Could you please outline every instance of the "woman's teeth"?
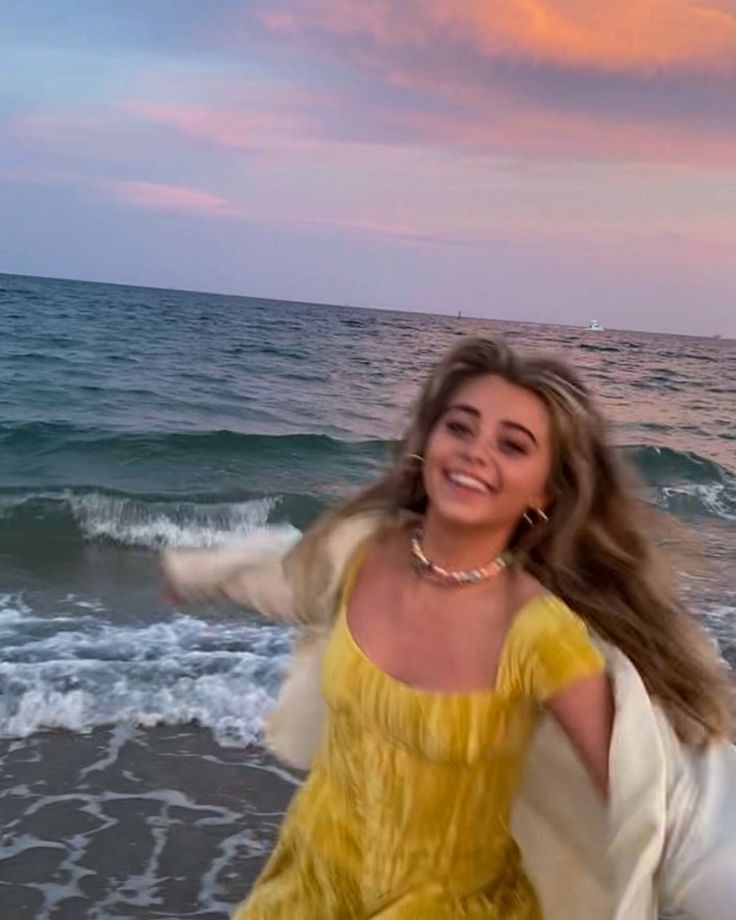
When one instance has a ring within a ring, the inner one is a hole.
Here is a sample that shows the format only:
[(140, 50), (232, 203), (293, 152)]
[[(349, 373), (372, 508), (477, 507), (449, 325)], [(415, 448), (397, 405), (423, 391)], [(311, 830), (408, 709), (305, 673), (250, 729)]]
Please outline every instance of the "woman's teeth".
[(484, 494), (489, 491), (488, 486), (480, 480), (472, 476), (457, 472), (449, 471), (446, 475), (449, 481), (462, 487)]

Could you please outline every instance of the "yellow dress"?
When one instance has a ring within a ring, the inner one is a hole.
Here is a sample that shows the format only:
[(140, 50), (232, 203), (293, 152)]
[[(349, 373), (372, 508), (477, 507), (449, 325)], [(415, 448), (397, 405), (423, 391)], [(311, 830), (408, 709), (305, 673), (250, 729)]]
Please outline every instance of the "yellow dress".
[(277, 845), (247, 900), (235, 912), (232, 920), (474, 920), (539, 920), (541, 914), (535, 894), (522, 869), (520, 852), (509, 831), (510, 809), (542, 702), (572, 682), (603, 671), (604, 661), (591, 643), (584, 623), (560, 600), (550, 595), (535, 598), (516, 615), (504, 642), (495, 689), (457, 694), (419, 690), (388, 676), (369, 659), (352, 638), (346, 617), (347, 599), (358, 567), (354, 565), (345, 585), (341, 607), (325, 656), (322, 681), (328, 712), (322, 745), (309, 777), (295, 797), (284, 820)]

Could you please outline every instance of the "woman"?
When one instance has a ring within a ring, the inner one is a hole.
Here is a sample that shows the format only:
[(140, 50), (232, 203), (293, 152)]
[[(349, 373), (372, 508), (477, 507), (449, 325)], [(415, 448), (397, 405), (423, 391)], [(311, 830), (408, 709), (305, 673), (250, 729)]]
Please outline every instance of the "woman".
[[(305, 639), (271, 727), (272, 748), (298, 762), (312, 742), (310, 775), (291, 805), (274, 853), (235, 920), (270, 918), (460, 918), (520, 920), (555, 917), (651, 916), (657, 899), (636, 850), (647, 842), (641, 828), (626, 823), (621, 793), (655, 787), (627, 774), (626, 762), (610, 788), (614, 815), (610, 876), (604, 865), (604, 811), (587, 792), (585, 775), (603, 804), (608, 796), (613, 706), (602, 649), (616, 678), (636, 700), (638, 679), (666, 714), (667, 729), (646, 721), (652, 707), (617, 703), (617, 733), (623, 710), (651, 735), (636, 742), (652, 745), (670, 729), (690, 751), (724, 739), (732, 729), (728, 678), (707, 641), (673, 600), (656, 567), (652, 543), (642, 528), (643, 510), (606, 439), (604, 426), (584, 386), (564, 364), (544, 357), (522, 357), (501, 343), (471, 338), (441, 360), (424, 387), (395, 462), (381, 479), (346, 505), (326, 514), (282, 563), (217, 553), (169, 553), (165, 574), (175, 594), (187, 600), (220, 595), (303, 625)], [(567, 761), (553, 730), (523, 778), (525, 762), (542, 711), (550, 713), (578, 757)], [(320, 717), (316, 678), (320, 683), (327, 713)]]

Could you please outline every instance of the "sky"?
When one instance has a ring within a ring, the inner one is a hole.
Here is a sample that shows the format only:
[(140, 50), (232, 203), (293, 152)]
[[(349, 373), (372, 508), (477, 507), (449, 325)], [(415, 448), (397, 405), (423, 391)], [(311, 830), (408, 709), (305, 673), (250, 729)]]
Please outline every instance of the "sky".
[(736, 0), (410, 0), (0, 0), (0, 271), (332, 303), (582, 325), (592, 316), (612, 327), (736, 337)]

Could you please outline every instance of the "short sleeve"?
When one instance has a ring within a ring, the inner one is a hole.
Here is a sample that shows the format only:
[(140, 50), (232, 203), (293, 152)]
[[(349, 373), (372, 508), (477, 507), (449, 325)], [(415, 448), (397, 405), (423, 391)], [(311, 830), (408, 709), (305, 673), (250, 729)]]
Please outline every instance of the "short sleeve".
[(524, 615), (517, 641), (521, 643), (523, 664), (522, 673), (525, 692), (540, 702), (544, 702), (577, 681), (603, 673), (605, 669), (605, 661), (601, 653), (593, 644), (586, 625), (565, 603), (555, 597), (546, 596), (538, 599)]

